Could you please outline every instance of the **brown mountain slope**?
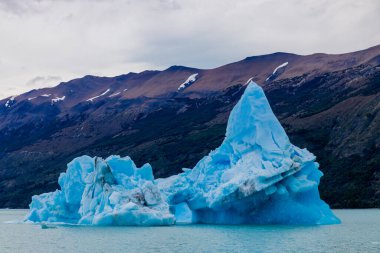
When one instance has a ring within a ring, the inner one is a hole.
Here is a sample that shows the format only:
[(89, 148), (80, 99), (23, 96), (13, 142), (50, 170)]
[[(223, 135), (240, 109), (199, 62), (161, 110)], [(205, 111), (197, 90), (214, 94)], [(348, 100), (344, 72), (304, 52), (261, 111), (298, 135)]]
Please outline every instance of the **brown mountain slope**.
[[(275, 113), (284, 126), (293, 143), (301, 147), (306, 147), (316, 154), (325, 174), (321, 186), (321, 193), (326, 200), (335, 207), (367, 207), (380, 206), (380, 174), (379, 135), (380, 119), (378, 114), (380, 90), (380, 46), (357, 52), (338, 55), (316, 54), (305, 56), (283, 53), (249, 57), (241, 61), (208, 70), (174, 66), (162, 71), (147, 71), (112, 77), (87, 76), (60, 84), (56, 87), (30, 91), (13, 99), (9, 98), (0, 101), (0, 207), (26, 207), (31, 195), (55, 189), (58, 175), (72, 158), (84, 154), (106, 156), (112, 154), (129, 155), (139, 163), (150, 162), (153, 166), (156, 176), (165, 177), (179, 172), (182, 167), (192, 167), (201, 157), (220, 144), (224, 136), (226, 123), (230, 110), (240, 97), (248, 80), (252, 79), (263, 86)], [(177, 90), (192, 74), (197, 74), (195, 82), (189, 82), (184, 90)]]

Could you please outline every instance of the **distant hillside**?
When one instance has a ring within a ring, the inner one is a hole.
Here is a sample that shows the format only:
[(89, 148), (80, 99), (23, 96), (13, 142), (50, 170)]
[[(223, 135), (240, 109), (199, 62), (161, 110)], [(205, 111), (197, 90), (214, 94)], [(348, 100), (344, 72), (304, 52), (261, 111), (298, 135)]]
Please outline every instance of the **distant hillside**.
[(148, 162), (152, 164), (156, 177), (165, 177), (179, 172), (184, 167), (192, 168), (198, 160), (221, 143), (224, 137), (227, 119), (230, 111), (240, 97), (249, 80), (253, 80), (263, 87), (274, 111), (295, 145), (307, 148), (317, 156), (324, 174), (320, 187), (321, 197), (334, 207), (380, 207), (380, 102), (380, 45), (363, 51), (339, 55), (317, 54), (304, 56), (285, 53), (276, 53), (268, 55), (249, 57), (241, 61), (208, 70), (174, 66), (162, 71), (147, 71), (112, 77), (85, 76), (56, 86), (32, 91), (0, 101), (0, 207), (26, 207), (32, 195), (56, 189), (57, 175), (65, 170), (67, 163), (75, 157), (84, 154), (106, 157), (111, 154), (129, 155), (138, 163)]

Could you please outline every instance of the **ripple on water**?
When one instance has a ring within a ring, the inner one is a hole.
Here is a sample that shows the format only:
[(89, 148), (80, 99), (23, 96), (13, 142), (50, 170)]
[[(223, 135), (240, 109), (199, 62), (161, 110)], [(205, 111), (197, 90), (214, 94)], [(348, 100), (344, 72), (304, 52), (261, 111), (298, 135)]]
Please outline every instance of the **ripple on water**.
[(0, 253), (16, 252), (162, 252), (284, 252), (380, 252), (380, 209), (368, 209), (366, 210), (334, 210), (338, 217), (342, 219), (342, 224), (327, 226), (224, 226), (198, 225), (163, 227), (93, 227), (71, 226), (59, 226), (55, 229), (41, 229), (41, 225), (22, 224), (18, 223), (26, 213), (26, 210), (0, 210)]

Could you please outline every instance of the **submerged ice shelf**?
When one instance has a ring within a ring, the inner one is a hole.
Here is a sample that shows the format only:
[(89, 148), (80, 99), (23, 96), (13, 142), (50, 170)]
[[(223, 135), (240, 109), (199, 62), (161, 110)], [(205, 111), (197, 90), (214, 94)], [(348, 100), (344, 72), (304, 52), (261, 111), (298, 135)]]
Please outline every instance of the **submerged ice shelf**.
[(76, 158), (69, 164), (66, 173), (62, 173), (59, 179), (60, 191), (33, 196), (30, 211), (25, 220), (36, 222), (61, 222), (79, 224), (108, 225), (169, 225), (177, 223), (250, 224), (333, 224), (341, 222), (332, 212), (327, 204), (320, 199), (318, 190), (319, 180), (322, 175), (315, 160), (315, 156), (305, 149), (301, 149), (291, 144), (283, 128), (273, 113), (262, 89), (252, 81), (247, 87), (242, 97), (232, 111), (228, 121), (226, 137), (221, 146), (199, 161), (193, 169), (168, 178), (154, 180), (151, 166), (147, 164), (138, 169), (129, 157), (111, 156), (105, 160), (86, 156)]

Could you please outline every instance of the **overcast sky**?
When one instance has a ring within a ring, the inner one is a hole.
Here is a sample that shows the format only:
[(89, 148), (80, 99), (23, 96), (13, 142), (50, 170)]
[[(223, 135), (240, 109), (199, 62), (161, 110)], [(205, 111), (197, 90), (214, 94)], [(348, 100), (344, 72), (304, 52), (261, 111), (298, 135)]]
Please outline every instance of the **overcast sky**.
[(341, 53), (363, 49), (380, 44), (380, 0), (374, 0), (229, 0), (196, 0), (192, 1), (158, 0), (135, 1), (131, 0), (92, 0), (0, 0), (0, 98), (21, 93), (31, 89), (55, 85), (60, 82), (87, 75), (111, 76), (150, 69), (165, 69), (172, 65), (182, 65), (203, 68), (211, 68), (242, 59), (248, 56), (264, 54), (279, 51), (306, 54), (318, 52)]

